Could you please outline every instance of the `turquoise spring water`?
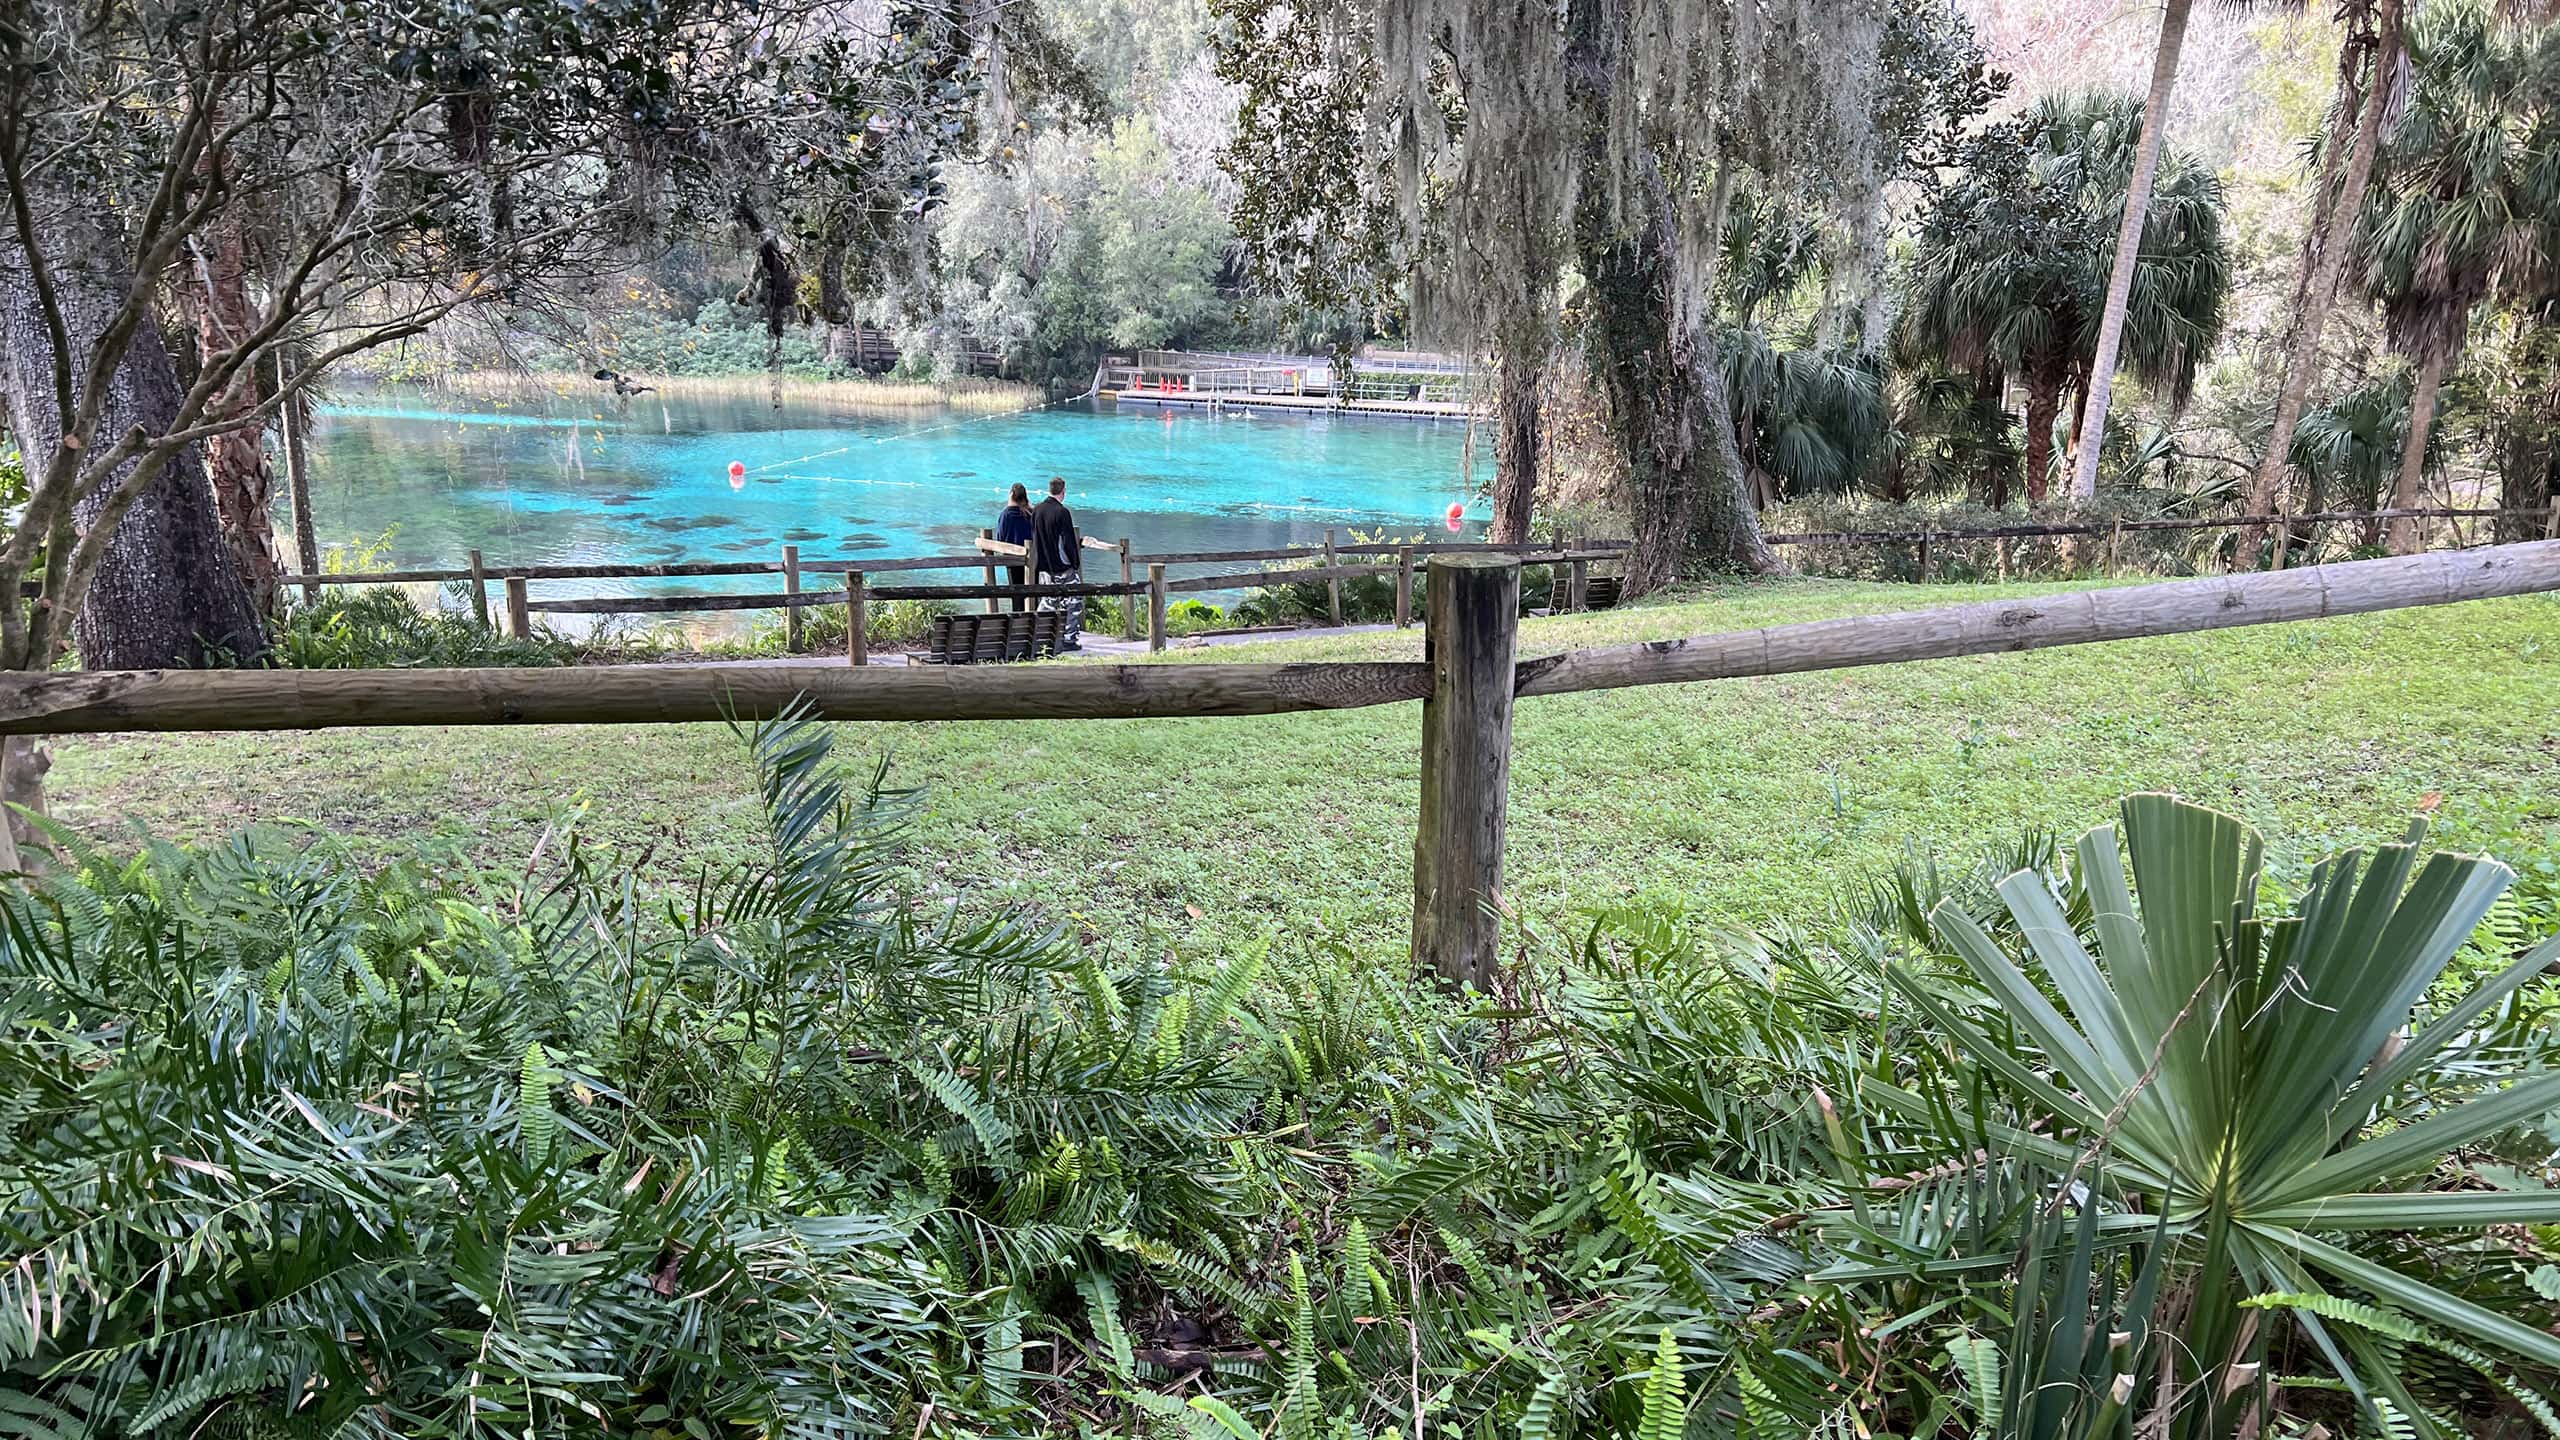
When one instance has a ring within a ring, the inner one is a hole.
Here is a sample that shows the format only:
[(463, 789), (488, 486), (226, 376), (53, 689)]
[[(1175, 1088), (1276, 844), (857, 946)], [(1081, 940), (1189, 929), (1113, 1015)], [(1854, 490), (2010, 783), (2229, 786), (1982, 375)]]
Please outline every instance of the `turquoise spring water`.
[[(1133, 538), (1142, 553), (1320, 544), (1326, 529), (1447, 535), (1446, 507), (1465, 501), (1469, 537), (1480, 531), (1486, 508), (1469, 476), (1464, 422), (1124, 412), (1077, 402), (1009, 416), (877, 418), (796, 403), (778, 411), (762, 400), (633, 399), (500, 407), (383, 392), (326, 409), (316, 430), (312, 485), (315, 527), (324, 546), (389, 542), (381, 557), (390, 567), (458, 566), (475, 546), (491, 565), (777, 559), (788, 541), (808, 560), (966, 552), (980, 527), (993, 525), (1010, 483), (1024, 481), (1038, 497), (1050, 475), (1063, 475), (1081, 529), (1097, 539)], [(534, 596), (772, 588), (772, 579), (537, 583)], [(920, 572), (909, 583), (978, 578), (973, 572)], [(1489, 443), (1477, 443), (1475, 473), (1489, 469)], [(731, 462), (747, 467), (744, 484), (732, 486)]]

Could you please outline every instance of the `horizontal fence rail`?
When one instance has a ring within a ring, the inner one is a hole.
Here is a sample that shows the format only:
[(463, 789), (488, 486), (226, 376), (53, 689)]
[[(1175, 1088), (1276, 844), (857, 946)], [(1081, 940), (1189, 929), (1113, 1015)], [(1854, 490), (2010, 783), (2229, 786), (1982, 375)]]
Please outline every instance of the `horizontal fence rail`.
[[(2560, 539), (1823, 621), (1516, 659), (1520, 557), (1484, 553), (1435, 556), (1428, 568), (1428, 662), (1270, 664), (1072, 664), (864, 669), (859, 610), (850, 629), (853, 665), (640, 665), (583, 669), (114, 671), (0, 675), (0, 734), (37, 735), (111, 731), (273, 730), (454, 724), (629, 723), (762, 719), (801, 710), (835, 720), (988, 720), (1248, 716), (1422, 702), (1420, 795), (1413, 846), (1412, 964), (1453, 986), (1488, 987), (1497, 969), (1512, 711), (1518, 698), (2006, 652), (2560, 591)], [(1162, 640), (1163, 563), (1149, 566), (1155, 633)], [(523, 604), (520, 578), (509, 584), (511, 607)], [(846, 593), (864, 594), (859, 570)]]
[(1961, 542), (2002, 539), (2106, 536), (2112, 533), (2316, 525), (2345, 522), (2387, 521), (2396, 518), (2492, 518), (2511, 514), (2547, 522), (2554, 513), (2548, 509), (2525, 509), (2436, 507), (2361, 511), (2332, 511), (2284, 515), (2200, 518), (2174, 517), (2123, 520), (2083, 525), (2035, 524), (1956, 530), (1930, 528), (1898, 531), (1816, 531), (1766, 534), (1763, 539), (1771, 545), (1909, 545), (1923, 542)]
[[(535, 615), (661, 615), (779, 610), (785, 614), (785, 650), (796, 653), (803, 649), (802, 612), (814, 608), (889, 601), (978, 601), (991, 611), (1074, 598), (1127, 597), (1121, 638), (1138, 640), (1141, 607), (1151, 650), (1169, 645), (1169, 601), (1176, 594), (1301, 583), (1325, 583), (1330, 623), (1341, 624), (1343, 581), (1390, 573), (1383, 564), (1341, 564), (1343, 556), (1392, 558), (1397, 586), (1396, 627), (1410, 623), (1414, 562), (1437, 556), (1494, 554), (1557, 568), (1556, 594), (1580, 609), (1588, 565), (1624, 559), (1625, 541), (1523, 542), (1339, 542), (1331, 529), (1321, 546), (1138, 555), (1132, 541), (1082, 537), (1080, 560), (1106, 568), (1118, 561), (1119, 581), (1027, 583), (1027, 549), (981, 531), (971, 554), (803, 560), (796, 545), (785, 545), (777, 561), (679, 562), (499, 567), (474, 550), (468, 567), (286, 575), (311, 600), (322, 585), (464, 582), (469, 586), (472, 610), (482, 625), (491, 622), (490, 582), (502, 586), (506, 629), (517, 638), (529, 637)], [(533, 599), (527, 587), (534, 582), (584, 579), (755, 577), (779, 574), (786, 589), (732, 594), (612, 595)], [(870, 582), (876, 574), (929, 569), (977, 569), (984, 578), (976, 584), (882, 586)], [(1278, 571), (1263, 568), (1172, 578), (1165, 571), (1172, 564), (1256, 563), (1321, 559), (1321, 565)], [(870, 663), (862, 626), (849, 626), (848, 660), (857, 665)], [(804, 589), (803, 576), (840, 576), (840, 588)]]
[[(1316, 664), (1098, 664), (862, 671), (836, 666), (641, 665), (569, 669), (321, 671), (114, 671), (0, 675), (0, 734), (292, 729), (453, 724), (635, 723), (769, 717), (804, 695), (820, 716), (838, 720), (1077, 719), (1247, 715), (1359, 707), (1422, 699), (1429, 691), (1430, 667), (1408, 662)], [(1532, 696), (2007, 652), (2560, 591), (2560, 542), (2547, 541), (2203, 579), (2119, 587), (1582, 650), (1518, 662), (1513, 693)], [(1451, 557), (1441, 567), (1497, 557)]]
[[(528, 601), (526, 607), (530, 612), (570, 614), (656, 613), (813, 607), (846, 604), (845, 592), (838, 590), (734, 595), (615, 596)], [(1147, 584), (1097, 583), (1016, 585), (866, 586), (863, 592), (870, 601), (911, 600), (1030, 599), (1146, 594)]]
[[(478, 572), (468, 568), (422, 568), (382, 571), (297, 573), (280, 576), (280, 583), (295, 586), (333, 586), (459, 582), (514, 577), (534, 582), (624, 578), (698, 578), (741, 577), (785, 573), (783, 561), (735, 561), (540, 565), (487, 564)], [(1021, 547), (996, 548), (1002, 542), (988, 542), (988, 550), (920, 557), (867, 557), (799, 560), (801, 571), (832, 574), (856, 571), (879, 573), (925, 569), (976, 569), (986, 564), (990, 556), (1018, 557)], [(1507, 544), (1415, 541), (1337, 544), (1335, 554), (1391, 555), (1408, 548), (1418, 556), (1473, 553), (1524, 554), (1555, 550), (1554, 544)], [(1321, 552), (1313, 546), (1287, 548), (1169, 553), (1132, 552), (1133, 563), (1194, 564), (1301, 559)], [(1604, 540), (1576, 540), (1576, 547), (1621, 558), (1628, 542)], [(1088, 537), (1087, 550), (1097, 555), (1118, 551)]]
[(2138, 585), (1770, 627), (1759, 630), (1578, 651), (1522, 663), (1518, 693), (1527, 697), (1642, 685), (1805, 672), (2159, 636), (2560, 591), (2560, 542), (2545, 542)]

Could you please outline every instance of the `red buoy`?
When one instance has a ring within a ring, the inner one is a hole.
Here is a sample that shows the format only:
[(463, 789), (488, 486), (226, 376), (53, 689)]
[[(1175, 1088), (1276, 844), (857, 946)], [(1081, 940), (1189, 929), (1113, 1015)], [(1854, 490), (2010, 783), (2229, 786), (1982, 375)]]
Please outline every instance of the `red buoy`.
[(1465, 511), (1463, 503), (1453, 502), (1446, 511), (1446, 527), (1453, 532), (1461, 530)]
[(745, 483), (746, 466), (740, 461), (732, 461), (728, 468), (730, 482), (733, 489), (742, 490)]

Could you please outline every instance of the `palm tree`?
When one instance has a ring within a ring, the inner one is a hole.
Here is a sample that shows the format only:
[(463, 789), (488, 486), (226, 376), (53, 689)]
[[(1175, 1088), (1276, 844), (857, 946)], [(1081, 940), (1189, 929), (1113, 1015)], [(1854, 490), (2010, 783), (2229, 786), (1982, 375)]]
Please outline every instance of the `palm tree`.
[[(2392, 129), (2377, 161), (2378, 181), (2365, 203), (2356, 238), (2364, 291), (2382, 305), (2389, 339), (2415, 366), (2412, 411), (2391, 502), (2394, 509), (2415, 508), (2442, 381), (2463, 348), (2474, 308), (2485, 300), (2533, 296), (2551, 275), (2560, 245), (2560, 99), (2552, 78), (2560, 73), (2560, 27), (2504, 21), (2480, 0), (2454, 0), (2422, 11), (2408, 38), (2413, 83), (2407, 109)], [(2400, 554), (2416, 549), (2420, 531), (2413, 517), (2390, 522), (2391, 549)]]
[[(2095, 399), (2083, 361), (2102, 322), (2113, 259), (2107, 240), (2127, 204), (2126, 176), (2140, 163), (2139, 105), (2129, 96), (2083, 95), (2045, 99), (2018, 120), (1990, 127), (1966, 146), (1964, 174), (1942, 190), (1923, 222), (1904, 316), (1906, 348), (1976, 373), (1993, 362), (2026, 386), (2026, 488), (2032, 501), (2044, 498), (2062, 399), (2071, 389)], [(2191, 156), (2168, 150), (2146, 214), (2118, 349), (2127, 367), (2183, 404), (2200, 362), (2221, 333), (2231, 276), (2219, 181)]]
[[(2250, 491), (2249, 515), (2273, 515), (2287, 468), (2287, 461), (2316, 375), (2323, 331), (2343, 278), (2350, 248), (2348, 232), (2362, 208), (2405, 41), (2402, 0), (2379, 0), (2379, 6), (2359, 10), (2350, 29), (2340, 45), (2340, 89), (2315, 200), (2315, 216), (2304, 237), (2304, 264), (2296, 295), (2297, 309), (2287, 349), (2272, 429)], [(2332, 185), (2343, 137), (2346, 141), (2344, 180)], [(2355, 121), (2351, 136), (2338, 133), (2349, 117)], [(2240, 549), (2254, 550), (2255, 539), (2248, 539)]]
[[(2287, 464), (2309, 478), (2305, 510), (2317, 511), (2337, 502), (2366, 512), (2378, 509), (2400, 463), (2409, 430), (2411, 387), (2406, 374), (2352, 388), (2301, 416), (2288, 445)], [(2377, 550), (2382, 540), (2380, 520), (2365, 520), (2359, 544), (2368, 551)], [(2429, 471), (2438, 467), (2440, 446), (2430, 444), (2423, 460)]]
[(1854, 488), (1869, 469), (1889, 434), (1881, 365), (1876, 357), (1856, 350), (1782, 349), (1772, 346), (1759, 330), (1733, 332), (1722, 353), (1739, 446), (1756, 502), (1765, 505), (1790, 495), (1844, 491)]
[(2168, 110), (2193, 0), (2166, 0), (2138, 149), (2131, 171), (2090, 366), (2091, 383), (2082, 408), (2073, 493), (2084, 496), (2094, 495), (2098, 457), (2113, 379), (2129, 317), (2135, 278), (2137, 240), (2143, 236), (2164, 144)]

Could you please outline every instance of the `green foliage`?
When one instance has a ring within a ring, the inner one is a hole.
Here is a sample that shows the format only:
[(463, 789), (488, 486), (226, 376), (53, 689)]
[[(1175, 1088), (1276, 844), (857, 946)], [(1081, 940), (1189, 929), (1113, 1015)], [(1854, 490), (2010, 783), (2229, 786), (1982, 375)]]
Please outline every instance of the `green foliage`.
[(2418, 9), (2408, 25), (2409, 93), (2381, 147), (2354, 237), (2364, 290), (2380, 304), (2394, 345), (2418, 358), (2451, 356), (2462, 348), (2473, 307), (2492, 298), (2533, 307), (2552, 293), (2551, 257), (2560, 243), (2560, 92), (2551, 81), (2560, 68), (2560, 29), (2522, 15), (2508, 17), (2483, 0), (2455, 0)]
[(1728, 396), (1734, 410), (1739, 443), (1746, 462), (1770, 477), (1774, 495), (1851, 490), (1859, 484), (1888, 439), (1883, 367), (1878, 356), (1856, 351), (1779, 350), (1757, 329), (1744, 329), (1731, 336), (1722, 348)]
[[(322, 589), (319, 600), (291, 605), (272, 652), (276, 664), (291, 668), (328, 669), (412, 667), (523, 666), (540, 667), (574, 664), (600, 645), (572, 640), (542, 626), (521, 641), (476, 620), (468, 610), (423, 609), (398, 587), (333, 587)], [(619, 648), (608, 638), (602, 648)]]
[[(2046, 479), (2035, 467), (2050, 452), (2062, 395), (2084, 386), (2086, 357), (2094, 346), (2142, 119), (2142, 103), (2133, 95), (2091, 94), (2045, 98), (2020, 117), (1985, 127), (1958, 147), (1955, 177), (1933, 188), (1908, 269), (1898, 351), (1916, 365), (2015, 381), (2029, 391), (2026, 488), (2040, 496)], [(2198, 160), (2171, 145), (2164, 148), (2145, 219), (2120, 356), (2122, 367), (2183, 405), (2201, 364), (2221, 335), (2234, 266), (2224, 231), (2221, 182)], [(1986, 498), (1999, 505), (2007, 499), (2003, 478)]]
[[(957, 611), (954, 602), (923, 600), (866, 601), (866, 643), (874, 649), (917, 647), (929, 640), (934, 619)], [(802, 607), (803, 652), (843, 655), (847, 642), (847, 606), (841, 604)], [(785, 653), (788, 634), (786, 622), (779, 613), (759, 619), (740, 640), (712, 647), (720, 652), (758, 656), (778, 656)]]
[(1637, 1440), (1682, 1440), (1686, 1426), (1686, 1380), (1681, 1354), (1674, 1331), (1666, 1326), (1661, 1332), (1642, 1390), (1642, 1409), (1635, 1433)]
[[(2190, 1246), (2173, 1271), (2191, 1306), (2180, 1339), (2206, 1380), (2163, 1417), (2172, 1434), (2222, 1435), (2243, 1408), (2265, 1405), (2269, 1330), (2244, 1321), (2243, 1296), (2268, 1279), (2305, 1294), (2322, 1278), (2387, 1298), (2479, 1347), (2560, 1369), (2560, 1347), (2548, 1335), (2361, 1253), (2350, 1236), (2462, 1231), (2496, 1220), (2560, 1221), (2551, 1193), (2436, 1193), (2416, 1185), (2456, 1152), (2560, 1107), (2560, 1081), (2522, 1065), (2476, 1024), (2560, 956), (2560, 941), (2536, 948), (2436, 1009), (2420, 1004), (2513, 877), (2500, 864), (2440, 853), (2419, 864), (2420, 825), (2403, 842), (2320, 864), (2289, 914), (2260, 918), (2262, 842), (2232, 818), (2156, 795), (2123, 801), (2122, 822), (2083, 837), (2068, 892), (2023, 869), (1998, 883), (2008, 920), (1998, 936), (1943, 899), (1930, 911), (1928, 949), (1960, 958), (1977, 992), (1923, 965), (1888, 965), (1890, 983), (1968, 1063), (1962, 1070), (1917, 1066), (1913, 1085), (1870, 1078), (1863, 1089), (1878, 1122), (1930, 1144), (1976, 1147), (2060, 1174), (2085, 1192), (2091, 1237), (2158, 1229)], [(1958, 1208), (1931, 1186), (1914, 1188), (1898, 1234), (1862, 1213), (1836, 1217), (1844, 1247), (1870, 1257), (1825, 1273), (1848, 1281), (1908, 1272), (1917, 1218), (1944, 1237), (1922, 1248), (1955, 1271), (2005, 1252), (1996, 1211), (1978, 1232), (1945, 1227)], [(2358, 1337), (2336, 1335), (2303, 1310), (2308, 1336), (2358, 1394), (2381, 1393), (2432, 1430), (2399, 1374)], [(2121, 1212), (2095, 1218), (2108, 1191), (2125, 1196)], [(2106, 1186), (2085, 1173), (2103, 1151)], [(2009, 957), (2021, 946), (2035, 957), (2032, 970)]]

